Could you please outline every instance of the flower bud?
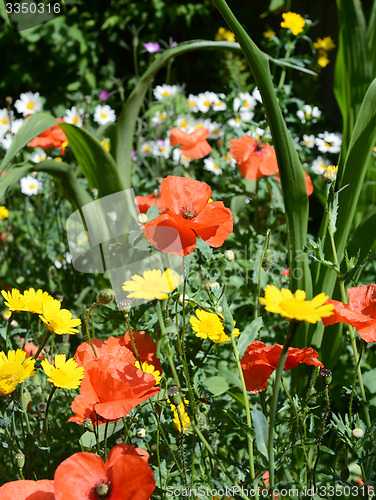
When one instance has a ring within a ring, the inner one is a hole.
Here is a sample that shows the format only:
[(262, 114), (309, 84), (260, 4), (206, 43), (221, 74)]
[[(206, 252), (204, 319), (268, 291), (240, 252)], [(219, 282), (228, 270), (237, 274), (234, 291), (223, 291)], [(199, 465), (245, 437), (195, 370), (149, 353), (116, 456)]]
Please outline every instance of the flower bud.
[(40, 402), (37, 406), (37, 411), (41, 413), (44, 413), (47, 407), (47, 403), (45, 402)]
[(124, 299), (119, 302), (119, 307), (121, 311), (125, 314), (128, 314), (130, 311), (132, 307), (132, 301), (129, 299)]
[(25, 388), (24, 389), (22, 395), (23, 404), (25, 409), (27, 413), (29, 413), (31, 408), (31, 396), (29, 391)]
[(11, 105), (13, 102), (13, 97), (9, 96), (8, 95), (5, 99), (6, 103), (9, 105)]
[(148, 222), (148, 218), (147, 214), (141, 213), (140, 213), (137, 218), (138, 223), (141, 225), (146, 224)]
[(83, 422), (83, 426), (88, 430), (92, 432), (94, 432), (94, 426), (92, 420), (89, 418), (85, 418)]
[(364, 435), (364, 434), (363, 430), (359, 428), (354, 428), (356, 429), (353, 429), (352, 433), (354, 437), (358, 438), (362, 438)]
[(115, 292), (111, 289), (109, 288), (101, 290), (97, 295), (96, 300), (99, 303), (104, 304), (108, 304), (112, 302), (115, 298)]
[(230, 262), (235, 260), (235, 255), (233, 251), (231, 250), (227, 250), (224, 255), (227, 260), (230, 261)]
[(338, 168), (338, 166), (329, 165), (324, 171), (321, 175), (322, 180), (326, 183), (329, 184), (335, 181), (336, 179)]
[(265, 271), (269, 271), (272, 265), (273, 261), (273, 254), (271, 250), (267, 249), (266, 250), (263, 257), (262, 264), (262, 269)]
[[(182, 306), (183, 302), (183, 294), (180, 294), (179, 298), (179, 302)], [(185, 302), (189, 301), (189, 297), (186, 293), (184, 296), (184, 302)]]
[(332, 379), (332, 371), (328, 369), (321, 369), (320, 374), (321, 379), (324, 384), (324, 385), (328, 386), (331, 383)]
[(21, 469), (24, 467), (25, 461), (25, 455), (21, 452), (20, 452), (15, 455), (15, 461), (18, 468)]
[(204, 287), (204, 288), (206, 292), (210, 291), (214, 291), (219, 289), (220, 288), (220, 284), (217, 282), (207, 282)]
[(182, 400), (181, 399), (178, 388), (175, 386), (173, 386), (168, 388), (168, 396), (171, 403), (176, 406), (179, 406)]

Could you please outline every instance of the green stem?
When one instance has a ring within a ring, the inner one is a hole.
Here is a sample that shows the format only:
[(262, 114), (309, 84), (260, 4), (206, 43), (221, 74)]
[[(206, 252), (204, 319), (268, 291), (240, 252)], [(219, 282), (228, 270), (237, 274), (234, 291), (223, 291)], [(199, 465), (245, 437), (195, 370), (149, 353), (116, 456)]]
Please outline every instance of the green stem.
[(47, 328), (46, 327), (46, 332), (44, 337), (42, 340), (41, 344), (40, 344), (36, 353), (33, 357), (36, 361), (40, 353), (46, 344), (51, 335), (52, 332)]
[(9, 338), (11, 323), (13, 320), (15, 313), (16, 312), (12, 311), (10, 316), (8, 319), (7, 329), (6, 332), (5, 348), (5, 352), (7, 355), (8, 350)]
[(52, 399), (53, 396), (56, 390), (56, 386), (53, 386), (47, 402), (47, 406), (46, 406), (44, 422), (43, 427), (43, 432), (44, 434), (47, 432), (48, 428), (48, 415), (49, 409)]
[(92, 311), (99, 305), (99, 302), (97, 302), (92, 305), (87, 314), (85, 323), (85, 327), (88, 340), (92, 348), (95, 358), (98, 358), (96, 351), (92, 342), (92, 340), (89, 331), (89, 322)]
[(274, 450), (273, 446), (274, 442), (274, 430), (276, 418), (276, 413), (283, 368), (287, 357), (288, 351), (295, 333), (299, 324), (299, 322), (292, 320), (289, 324), (288, 332), (287, 332), (281, 354), (277, 366), (274, 385), (270, 411), (269, 428), (268, 450), (269, 458), (269, 471), (270, 491), (273, 491), (274, 487)]
[[(262, 251), (260, 260), (258, 276), (257, 293), (257, 297), (260, 297), (261, 285), (261, 274), (263, 262), (266, 250), (269, 248), (270, 234), (270, 229), (268, 229), (266, 235), (264, 245)], [(258, 300), (257, 299), (256, 317), (260, 317), (260, 301)]]
[[(251, 417), (249, 401), (243, 371), (242, 369), (238, 350), (234, 339), (233, 332), (231, 332), (230, 336), (235, 359), (237, 367), (242, 388), (244, 403), (246, 413), (247, 427), (248, 425), (247, 440), (248, 446), (249, 462), (251, 478), (252, 484), (255, 479), (254, 461), (253, 452), (253, 445), (252, 438), (250, 433), (252, 426), (252, 421)], [(256, 498), (258, 498), (258, 494), (256, 489)]]
[[(278, 86), (278, 89), (281, 89), (284, 84), (285, 79), (286, 75), (286, 67), (283, 67), (280, 78)], [(293, 45), (291, 44), (290, 43), (286, 52), (285, 59), (288, 59), (290, 56), (292, 51)]]

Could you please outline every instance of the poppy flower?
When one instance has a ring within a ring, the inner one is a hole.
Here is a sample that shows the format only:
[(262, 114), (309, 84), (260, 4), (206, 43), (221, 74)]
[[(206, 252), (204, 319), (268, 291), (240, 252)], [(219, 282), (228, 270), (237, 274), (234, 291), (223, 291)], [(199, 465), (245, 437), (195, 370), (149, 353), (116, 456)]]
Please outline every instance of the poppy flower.
[(148, 463), (149, 454), (144, 450), (122, 443), (112, 448), (105, 463), (96, 455), (86, 452), (79, 452), (66, 459), (57, 467), (54, 477), (55, 500), (89, 500), (99, 498), (104, 500), (113, 498), (119, 500), (149, 500), (155, 488), (155, 483), (152, 470)]
[[(59, 126), (58, 124), (57, 124), (43, 132), (26, 145), (32, 147), (39, 147), (45, 150), (51, 148), (60, 148), (61, 154), (64, 154), (64, 149), (63, 144), (69, 142), (65, 134)], [(64, 123), (64, 120), (58, 118), (57, 121)]]
[[(310, 176), (304, 171), (304, 175), (306, 184), (307, 192), (307, 196), (310, 196), (313, 192), (314, 189), (313, 186)], [(280, 180), (280, 176), (279, 172), (278, 172), (275, 178)]]
[(190, 159), (200, 159), (212, 152), (212, 148), (206, 140), (210, 137), (209, 129), (204, 127), (196, 130), (190, 133), (185, 132), (175, 127), (170, 132), (170, 142), (171, 146), (175, 146), (180, 145), (179, 148), (183, 155)]
[(370, 343), (376, 342), (376, 284), (371, 284), (367, 286), (363, 285), (348, 289), (349, 305), (331, 299), (326, 302), (334, 305), (334, 310), (333, 315), (327, 318), (323, 318), (323, 322), (325, 326), (331, 325), (339, 322), (348, 324), (354, 327), (365, 342)]
[(94, 423), (101, 423), (105, 420), (117, 420), (125, 416), (136, 406), (143, 401), (158, 393), (160, 389), (156, 385), (156, 379), (152, 373), (146, 373), (134, 366), (135, 358), (132, 352), (121, 345), (120, 341), (115, 341), (110, 338), (108, 343), (96, 339), (92, 341), (98, 357), (95, 357), (90, 345), (87, 341), (78, 348), (74, 358), (78, 365), (84, 367), (84, 378), (81, 384), (80, 393), (73, 401), (71, 407), (75, 415), (67, 420), (81, 424), (86, 418), (90, 418)]
[(50, 480), (40, 480), (36, 481), (30, 480), (19, 480), (6, 483), (0, 487), (0, 498), (3, 500), (30, 500), (34, 499), (39, 500), (55, 500), (54, 489), (54, 482)]
[[(21, 344), (21, 348), (23, 345), (23, 350), (24, 350), (26, 354), (26, 358), (34, 356), (38, 350), (38, 346), (31, 342), (26, 342), (24, 345), (25, 339), (21, 337), (20, 340)], [(43, 355), (41, 352), (38, 356), (38, 359), (42, 360), (43, 359)]]
[[(257, 393), (265, 390), (267, 386), (267, 382), (272, 373), (276, 370), (283, 346), (279, 345), (267, 346), (261, 341), (253, 341), (246, 350), (241, 360), (241, 364), (247, 390), (252, 393)], [(317, 359), (318, 353), (311, 347), (301, 349), (289, 347), (287, 356), (283, 370), (289, 370), (303, 363), (316, 366), (323, 367), (323, 364)]]
[(233, 229), (233, 218), (230, 210), (220, 201), (209, 202), (212, 190), (206, 183), (183, 177), (169, 176), (162, 181), (161, 188), (162, 197), (167, 207), (167, 211), (141, 227), (149, 242), (158, 249), (167, 253), (184, 256), (192, 253), (196, 245), (197, 237), (201, 238), (212, 247), (220, 247)]
[(135, 196), (135, 202), (137, 205), (140, 212), (146, 214), (148, 210), (151, 206), (156, 205), (160, 213), (164, 212), (167, 208), (160, 193), (155, 194), (154, 192), (146, 196)]
[(264, 176), (272, 175), (278, 173), (278, 167), (277, 160), (274, 148), (270, 144), (256, 141), (248, 135), (244, 135), (241, 139), (232, 139), (230, 142), (230, 153), (237, 163), (241, 174), (245, 179), (256, 180)]

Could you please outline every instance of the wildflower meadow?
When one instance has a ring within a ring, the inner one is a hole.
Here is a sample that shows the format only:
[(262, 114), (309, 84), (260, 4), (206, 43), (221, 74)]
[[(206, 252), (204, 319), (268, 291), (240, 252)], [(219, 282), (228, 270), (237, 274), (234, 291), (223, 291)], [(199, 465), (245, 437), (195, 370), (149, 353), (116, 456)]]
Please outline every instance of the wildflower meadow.
[(192, 0), (188, 1), (25, 1), (0, 2), (0, 58), (1, 64), (0, 96), (0, 500), (163, 500), (185, 497), (208, 500), (374, 498), (376, 486), (376, 278), (376, 1), (342, 0), (332, 2)]

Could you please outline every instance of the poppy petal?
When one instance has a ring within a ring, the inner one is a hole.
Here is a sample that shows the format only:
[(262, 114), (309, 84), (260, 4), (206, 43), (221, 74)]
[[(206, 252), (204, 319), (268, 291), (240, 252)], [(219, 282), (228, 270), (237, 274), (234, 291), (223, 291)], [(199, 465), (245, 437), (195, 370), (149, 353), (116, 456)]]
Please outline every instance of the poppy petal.
[(113, 498), (117, 500), (127, 500), (131, 499), (138, 500), (149, 500), (155, 488), (155, 482), (152, 469), (142, 457), (131, 454), (118, 457), (113, 467), (109, 467), (107, 473), (114, 492)]
[(201, 213), (199, 213), (195, 220), (199, 224), (208, 226), (204, 230), (199, 227), (195, 230), (196, 234), (209, 244), (211, 246), (216, 248), (222, 246), (224, 242), (233, 230), (233, 217), (230, 209), (226, 208), (222, 201), (209, 203)]
[(230, 139), (230, 152), (232, 156), (236, 161), (238, 165), (245, 163), (249, 158), (250, 154), (255, 150), (256, 145), (256, 141), (251, 137), (245, 134), (242, 138), (238, 139)]
[(54, 487), (54, 482), (50, 480), (41, 480), (37, 481), (29, 480), (19, 480), (6, 483), (0, 487), (0, 498), (3, 500), (55, 500)]
[(168, 208), (178, 214), (187, 209), (194, 210), (199, 213), (206, 207), (212, 194), (212, 191), (209, 185), (203, 182), (189, 178), (174, 176), (168, 176), (161, 182), (161, 193), (164, 201)]

